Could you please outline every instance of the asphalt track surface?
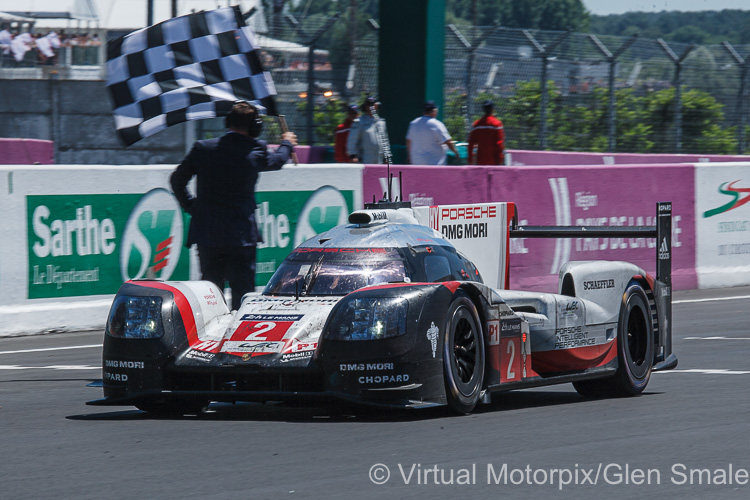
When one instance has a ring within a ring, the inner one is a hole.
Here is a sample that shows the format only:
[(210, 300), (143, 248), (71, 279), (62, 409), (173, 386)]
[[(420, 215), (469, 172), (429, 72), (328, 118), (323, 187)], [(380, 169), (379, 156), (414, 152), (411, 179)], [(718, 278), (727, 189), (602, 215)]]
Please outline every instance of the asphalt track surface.
[(87, 332), (0, 339), (0, 499), (273, 498), (379, 499), (388, 498), (631, 498), (658, 495), (664, 498), (705, 499), (750, 498), (750, 395), (750, 330), (747, 319), (750, 303), (750, 287), (719, 290), (676, 292), (674, 308), (674, 345), (680, 361), (676, 371), (654, 374), (645, 394), (636, 398), (589, 400), (579, 397), (570, 384), (497, 396), (469, 416), (452, 416), (442, 409), (422, 411), (393, 411), (249, 404), (227, 405), (213, 404), (204, 415), (157, 420), (131, 407), (88, 407), (85, 401), (101, 397), (101, 389), (85, 386), (100, 376), (102, 332)]

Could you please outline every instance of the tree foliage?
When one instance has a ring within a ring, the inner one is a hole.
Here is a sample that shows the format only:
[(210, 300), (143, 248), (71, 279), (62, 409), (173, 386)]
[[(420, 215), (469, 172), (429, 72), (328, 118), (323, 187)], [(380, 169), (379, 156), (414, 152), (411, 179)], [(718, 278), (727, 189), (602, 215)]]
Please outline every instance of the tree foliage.
[[(675, 153), (675, 88), (670, 88), (638, 95), (632, 88), (616, 90), (616, 143), (615, 152)], [(552, 81), (547, 86), (549, 108), (547, 112), (547, 146), (550, 150), (608, 152), (609, 117), (608, 113), (609, 91), (603, 87), (583, 96), (565, 96)], [(700, 154), (734, 154), (737, 148), (736, 127), (722, 127), (724, 120), (723, 105), (708, 93), (700, 90), (689, 90), (682, 93), (682, 152)], [(503, 122), (506, 135), (506, 147), (512, 149), (539, 149), (540, 112), (541, 98), (539, 81), (517, 82), (514, 93), (504, 98), (484, 91), (475, 98), (477, 103), (487, 100), (503, 103), (497, 115)], [(454, 140), (466, 140), (461, 121), (451, 115), (445, 118)], [(466, 96), (456, 93), (451, 95), (446, 105), (446, 111), (460, 109)]]
[[(446, 10), (457, 18), (464, 19), (477, 25), (489, 25), (496, 21), (505, 27), (531, 29), (562, 30), (573, 29), (579, 31), (587, 31), (590, 15), (584, 6), (582, 0), (499, 0), (489, 1), (467, 0), (446, 0)], [(476, 6), (476, 12), (472, 12), (472, 6)]]
[(590, 25), (591, 32), (612, 35), (626, 36), (636, 32), (647, 38), (660, 38), (677, 42), (704, 44), (716, 44), (727, 41), (733, 44), (750, 44), (750, 10), (727, 10), (718, 11), (684, 12), (678, 11), (664, 11), (657, 13), (633, 12), (622, 14), (602, 16), (591, 16)]

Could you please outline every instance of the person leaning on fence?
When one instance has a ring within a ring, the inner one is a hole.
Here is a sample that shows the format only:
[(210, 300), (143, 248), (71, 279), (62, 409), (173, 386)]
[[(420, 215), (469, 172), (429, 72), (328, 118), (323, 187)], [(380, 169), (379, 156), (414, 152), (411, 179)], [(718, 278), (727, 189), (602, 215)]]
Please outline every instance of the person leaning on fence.
[(411, 122), (407, 131), (406, 142), (408, 157), (411, 164), (420, 165), (444, 165), (447, 161), (446, 153), (449, 148), (458, 157), (458, 152), (446, 127), (437, 117), (438, 109), (434, 101), (427, 101), (424, 105), (424, 114)]
[(347, 142), (353, 122), (358, 118), (358, 108), (355, 104), (347, 107), (347, 115), (344, 122), (338, 125), (335, 131), (334, 144), (334, 158), (337, 163), (349, 163), (354, 162), (347, 153)]
[[(295, 133), (286, 132), (281, 135), (281, 144), (275, 152), (270, 152), (265, 142), (257, 139), (262, 129), (262, 120), (257, 108), (248, 102), (241, 101), (234, 104), (225, 121), (228, 133), (218, 138), (197, 141), (170, 177), (170, 184), (180, 205), (191, 217), (186, 246), (197, 244), (202, 279), (211, 281), (223, 289), (227, 280), (232, 290), (232, 310), (239, 310), (243, 295), (255, 289), (255, 277), (256, 243), (263, 241), (255, 220), (255, 186), (260, 172), (278, 170), (287, 162), (297, 141)], [(187, 191), (187, 183), (196, 176), (196, 197)]]
[[(504, 144), (505, 136), (502, 122), (493, 116), (494, 108), (494, 103), (490, 101), (485, 101), (483, 105), (484, 115), (479, 119), (475, 121), (471, 130), (468, 141), (468, 158), (469, 164), (484, 165), (500, 165), (504, 164)], [(473, 152), (476, 147), (476, 154)]]
[(349, 135), (347, 143), (347, 153), (352, 161), (368, 164), (382, 164), (384, 160), (383, 142), (387, 135), (385, 120), (374, 115), (376, 100), (372, 97), (368, 97), (363, 103), (361, 107), (362, 115), (353, 122)]

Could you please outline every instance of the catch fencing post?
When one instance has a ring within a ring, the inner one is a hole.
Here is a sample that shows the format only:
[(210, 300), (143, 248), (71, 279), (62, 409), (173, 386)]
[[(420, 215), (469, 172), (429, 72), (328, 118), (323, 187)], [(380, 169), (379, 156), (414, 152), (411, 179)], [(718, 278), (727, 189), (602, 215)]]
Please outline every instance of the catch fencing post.
[(727, 51), (737, 63), (740, 69), (740, 84), (738, 98), (738, 110), (739, 115), (738, 122), (738, 154), (744, 154), (745, 146), (745, 102), (746, 84), (748, 69), (748, 61), (740, 56), (736, 51), (732, 45), (725, 41), (722, 44)]
[(681, 153), (682, 149), (682, 110), (681, 87), (681, 75), (682, 65), (685, 59), (696, 46), (692, 45), (685, 50), (682, 55), (678, 57), (664, 40), (660, 38), (656, 41), (662, 48), (675, 65), (675, 73), (673, 86), (675, 86), (675, 117), (674, 121), (675, 133), (675, 153)]
[(306, 39), (304, 45), (308, 45), (308, 66), (307, 77), (308, 81), (307, 100), (307, 144), (312, 146), (314, 142), (314, 125), (314, 95), (315, 91), (314, 74), (314, 55), (315, 45), (317, 41), (340, 17), (340, 13), (337, 13), (326, 21), (326, 23), (313, 34), (309, 35), (299, 27), (299, 22), (293, 15), (287, 14), (286, 18), (290, 25), (299, 31)]
[(467, 53), (467, 66), (465, 74), (466, 102), (465, 113), (466, 130), (467, 138), (471, 130), (472, 120), (471, 108), (473, 100), (473, 79), (475, 52), (484, 41), (502, 27), (495, 21), (492, 28), (487, 31), (474, 40), (473, 43), (469, 42), (453, 23), (448, 26), (448, 27), (457, 39), (460, 41)]
[(560, 36), (547, 48), (539, 43), (528, 30), (523, 30), (523, 33), (536, 49), (542, 61), (541, 91), (540, 120), (540, 129), (539, 136), (540, 147), (543, 151), (547, 149), (547, 119), (546, 119), (548, 103), (547, 86), (547, 68), (551, 54), (572, 32), (572, 30), (568, 30)]
[(588, 38), (606, 58), (609, 64), (609, 96), (608, 119), (608, 148), (609, 152), (615, 152), (616, 144), (615, 136), (616, 134), (616, 113), (615, 90), (615, 69), (617, 60), (622, 53), (633, 44), (640, 35), (635, 34), (628, 40), (613, 54), (603, 44), (595, 35), (589, 35)]

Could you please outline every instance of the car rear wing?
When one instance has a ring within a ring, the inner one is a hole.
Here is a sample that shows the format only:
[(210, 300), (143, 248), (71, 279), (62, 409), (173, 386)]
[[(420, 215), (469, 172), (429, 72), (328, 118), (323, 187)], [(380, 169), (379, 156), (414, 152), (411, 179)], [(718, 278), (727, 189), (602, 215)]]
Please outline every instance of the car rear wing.
[(514, 211), (509, 232), (510, 238), (566, 238), (599, 237), (656, 237), (656, 273), (653, 294), (657, 309), (659, 329), (659, 344), (664, 350), (658, 354), (654, 370), (665, 370), (673, 368), (677, 363), (677, 359), (672, 350), (672, 298), (671, 268), (672, 202), (658, 202), (656, 206), (657, 215), (656, 226), (518, 226), (518, 211)]

